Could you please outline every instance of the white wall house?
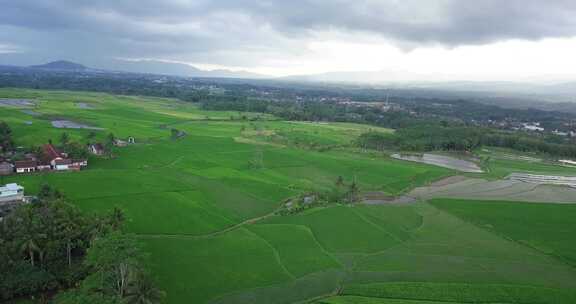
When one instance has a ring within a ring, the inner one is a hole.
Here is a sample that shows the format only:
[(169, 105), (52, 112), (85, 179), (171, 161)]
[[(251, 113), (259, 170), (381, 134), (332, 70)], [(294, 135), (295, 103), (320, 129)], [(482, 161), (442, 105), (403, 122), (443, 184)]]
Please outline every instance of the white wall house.
[(73, 162), (69, 159), (63, 159), (59, 158), (58, 159), (54, 159), (51, 163), (54, 169), (54, 170), (61, 171), (69, 170), (72, 163)]
[(22, 201), (24, 200), (24, 188), (15, 183), (11, 183), (4, 186), (0, 187), (0, 204), (4, 203)]
[(34, 161), (29, 160), (27, 161), (16, 161), (15, 164), (16, 172), (19, 173), (28, 173), (35, 172), (36, 170), (37, 163)]

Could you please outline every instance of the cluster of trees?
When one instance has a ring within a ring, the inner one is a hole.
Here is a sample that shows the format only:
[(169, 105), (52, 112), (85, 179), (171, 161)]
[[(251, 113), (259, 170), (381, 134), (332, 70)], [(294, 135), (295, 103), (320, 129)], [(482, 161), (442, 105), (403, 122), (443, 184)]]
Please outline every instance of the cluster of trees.
[(283, 208), (276, 212), (280, 215), (290, 215), (299, 213), (309, 209), (330, 204), (339, 203), (351, 204), (356, 203), (361, 199), (360, 190), (359, 186), (355, 179), (351, 183), (346, 184), (342, 176), (338, 176), (334, 186), (329, 191), (321, 192), (309, 192), (302, 194), (295, 198), (290, 200)]
[(571, 158), (576, 158), (576, 144), (572, 143), (566, 143), (562, 140), (558, 140), (558, 138), (550, 135), (546, 136), (531, 136), (519, 133), (499, 133), (498, 132), (485, 134), (482, 138), (482, 144), (487, 146), (504, 147), (524, 152), (534, 152), (547, 154), (553, 156)]
[(4, 68), (4, 73), (0, 73), (0, 87), (13, 87), (22, 88), (91, 91), (105, 92), (115, 94), (149, 96), (175, 98), (191, 102), (197, 102), (204, 99), (210, 95), (206, 91), (193, 88), (186, 79), (175, 77), (163, 77), (167, 80), (163, 82), (157, 82), (159, 77), (150, 75), (123, 73), (102, 73), (30, 70), (23, 68), (18, 68), (8, 69)]
[[(142, 251), (133, 236), (121, 232), (124, 219), (123, 211), (115, 209), (110, 214), (103, 216), (86, 215), (68, 203), (61, 193), (47, 185), (43, 185), (36, 201), (17, 207), (0, 222), (0, 300), (8, 300), (19, 297), (33, 296), (45, 300), (47, 295), (71, 288), (75, 288), (56, 297), (57, 303), (145, 303), (133, 300), (144, 296), (156, 303), (161, 295), (143, 268), (141, 263)], [(118, 279), (122, 281), (119, 286)]]
[(576, 158), (576, 145), (565, 142), (552, 135), (537, 135), (520, 132), (508, 132), (488, 128), (472, 127), (461, 124), (452, 125), (443, 122), (435, 124), (422, 124), (397, 130), (394, 134), (387, 134), (376, 132), (366, 132), (357, 139), (357, 145), (363, 149), (384, 150), (395, 150), (421, 152), (428, 151), (460, 151), (469, 152), (482, 146), (502, 147), (524, 152), (533, 152), (544, 153), (554, 156), (561, 157)]
[(4, 121), (0, 121), (0, 152), (11, 151), (13, 151), (15, 147), (14, 142), (12, 138), (12, 131), (8, 124)]
[(157, 288), (148, 271), (143, 267), (145, 259), (141, 245), (134, 236), (122, 233), (116, 229), (104, 236), (94, 240), (88, 249), (84, 263), (91, 271), (79, 285), (79, 287), (62, 293), (57, 296), (55, 302), (59, 304), (82, 304), (86, 303), (103, 304), (151, 304), (160, 303), (166, 294)]
[(445, 125), (427, 124), (424, 124), (397, 130), (394, 134), (387, 134), (376, 132), (368, 132), (363, 134), (357, 139), (357, 143), (361, 148), (379, 150), (425, 151), (432, 151), (436, 150), (449, 151), (469, 151), (481, 145), (483, 135), (487, 130), (462, 126), (458, 126), (454, 127)]
[(347, 122), (360, 123), (392, 128), (397, 128), (408, 126), (416, 120), (422, 120), (422, 118), (416, 118), (404, 111), (391, 111), (375, 108), (360, 107), (334, 103), (326, 103), (314, 101), (301, 101), (297, 102), (264, 100), (260, 99), (242, 98), (235, 98), (223, 99), (216, 101), (206, 101), (201, 103), (201, 108), (206, 110), (223, 111), (244, 111), (266, 113), (271, 114), (286, 120), (299, 121), (324, 121)]
[[(73, 141), (70, 137), (68, 133), (63, 132), (59, 139), (60, 149), (68, 154), (69, 157), (75, 159), (86, 159), (88, 156), (88, 152), (85, 145), (81, 143)], [(92, 136), (93, 132), (88, 135)]]

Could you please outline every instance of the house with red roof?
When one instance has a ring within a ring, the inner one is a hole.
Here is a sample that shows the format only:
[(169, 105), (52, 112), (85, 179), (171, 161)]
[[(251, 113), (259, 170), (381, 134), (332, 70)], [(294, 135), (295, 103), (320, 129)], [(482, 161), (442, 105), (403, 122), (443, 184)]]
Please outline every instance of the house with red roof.
[(87, 166), (87, 160), (83, 159), (79, 159), (75, 160), (69, 159), (67, 155), (58, 151), (54, 146), (50, 144), (43, 145), (44, 159), (43, 163), (50, 164), (52, 170), (60, 171), (73, 170), (79, 170), (82, 168)]
[(15, 168), (17, 173), (28, 173), (35, 172), (36, 170), (37, 162), (32, 160), (26, 160), (22, 161), (16, 161), (14, 165)]

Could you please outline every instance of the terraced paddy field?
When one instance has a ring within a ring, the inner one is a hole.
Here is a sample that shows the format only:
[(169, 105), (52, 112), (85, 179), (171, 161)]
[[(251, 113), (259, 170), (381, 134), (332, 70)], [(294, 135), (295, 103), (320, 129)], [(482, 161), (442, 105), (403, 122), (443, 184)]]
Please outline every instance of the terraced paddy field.
[[(347, 185), (355, 180), (362, 191), (377, 191), (390, 196), (402, 195), (457, 173), (440, 167), (396, 160), (380, 153), (361, 153), (349, 145), (357, 136), (371, 127), (351, 124), (283, 122), (273, 117), (255, 113), (207, 112), (192, 104), (158, 98), (114, 96), (108, 94), (1, 89), (0, 98), (34, 100), (29, 113), (16, 106), (0, 106), (0, 117), (12, 126), (18, 146), (37, 145), (59, 137), (64, 130), (52, 127), (52, 120), (66, 120), (95, 127), (103, 130), (65, 129), (75, 141), (83, 141), (92, 130), (100, 141), (111, 131), (118, 137), (135, 136), (136, 144), (115, 150), (113, 159), (91, 157), (88, 169), (80, 172), (22, 175), (1, 178), (0, 183), (17, 182), (25, 186), (27, 193), (35, 193), (45, 181), (58, 188), (74, 203), (87, 212), (101, 213), (118, 206), (127, 214), (127, 230), (137, 234), (150, 254), (150, 267), (161, 288), (167, 292), (166, 303), (379, 303), (406, 304), (455, 303), (576, 303), (576, 269), (573, 262), (575, 241), (569, 237), (576, 228), (571, 220), (573, 205), (552, 205), (494, 202), (490, 203), (461, 200), (419, 201), (407, 204), (367, 205), (330, 204), (295, 214), (280, 216), (276, 212), (288, 198), (312, 191), (330, 191), (340, 175)], [(175, 140), (170, 138), (170, 127), (183, 131), (188, 135)], [(569, 192), (565, 199), (574, 199)]]

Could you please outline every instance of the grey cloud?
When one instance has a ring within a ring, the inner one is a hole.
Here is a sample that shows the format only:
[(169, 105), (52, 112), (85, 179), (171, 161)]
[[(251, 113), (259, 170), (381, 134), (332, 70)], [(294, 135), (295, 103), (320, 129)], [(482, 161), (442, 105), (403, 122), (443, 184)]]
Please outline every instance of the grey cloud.
[(0, 0), (0, 44), (16, 45), (35, 55), (82, 58), (125, 57), (154, 57), (178, 60), (202, 61), (230, 65), (248, 65), (256, 63), (262, 56), (305, 52), (302, 47), (315, 31), (333, 30), (347, 32), (367, 32), (395, 41), (412, 45), (439, 44), (449, 46), (487, 43), (508, 39), (540, 39), (550, 37), (576, 37), (576, 0), (475, 0), (289, 0), (221, 0), (217, 1), (199, 0), (97, 0)]

